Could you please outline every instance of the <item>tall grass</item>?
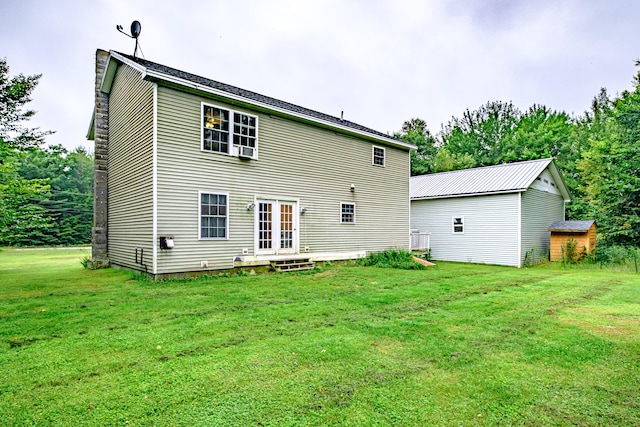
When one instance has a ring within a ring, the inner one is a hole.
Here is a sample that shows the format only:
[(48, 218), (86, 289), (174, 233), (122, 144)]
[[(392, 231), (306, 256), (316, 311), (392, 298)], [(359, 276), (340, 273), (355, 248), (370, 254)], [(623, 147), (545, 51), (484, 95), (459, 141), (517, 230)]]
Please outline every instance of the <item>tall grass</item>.
[(375, 266), (385, 268), (392, 268), (410, 270), (421, 270), (426, 268), (425, 266), (415, 261), (411, 253), (405, 250), (400, 250), (390, 249), (384, 251), (371, 253), (360, 261), (362, 266)]

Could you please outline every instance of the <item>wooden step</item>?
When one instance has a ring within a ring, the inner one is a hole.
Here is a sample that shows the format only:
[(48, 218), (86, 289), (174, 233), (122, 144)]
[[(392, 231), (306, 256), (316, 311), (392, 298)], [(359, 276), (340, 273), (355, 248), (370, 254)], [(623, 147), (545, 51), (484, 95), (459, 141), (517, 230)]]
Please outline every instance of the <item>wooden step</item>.
[(271, 265), (274, 270), (278, 272), (295, 271), (309, 270), (314, 268), (314, 263), (307, 259), (285, 259), (283, 260), (271, 261)]

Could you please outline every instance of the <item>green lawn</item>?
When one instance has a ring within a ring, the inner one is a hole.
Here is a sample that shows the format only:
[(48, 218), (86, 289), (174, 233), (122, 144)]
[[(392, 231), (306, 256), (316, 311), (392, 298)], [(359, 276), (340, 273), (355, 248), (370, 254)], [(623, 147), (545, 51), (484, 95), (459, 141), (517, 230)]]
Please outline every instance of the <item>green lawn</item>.
[(522, 269), (446, 263), (424, 270), (396, 270), (371, 267), (330, 267), (307, 274), (272, 274), (210, 278), (155, 283), (118, 270), (83, 270), (80, 261), (87, 251), (60, 250), (28, 251), (2, 250), (0, 254), (0, 425), (210, 426), (379, 426), (610, 425), (623, 426), (640, 425), (640, 278), (639, 274), (550, 266)]

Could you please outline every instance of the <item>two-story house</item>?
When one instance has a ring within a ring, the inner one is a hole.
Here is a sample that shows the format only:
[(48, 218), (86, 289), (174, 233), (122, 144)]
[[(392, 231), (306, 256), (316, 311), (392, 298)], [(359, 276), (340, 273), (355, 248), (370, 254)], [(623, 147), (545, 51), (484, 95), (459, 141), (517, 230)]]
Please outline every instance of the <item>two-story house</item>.
[(98, 50), (96, 65), (96, 105), (88, 137), (95, 141), (95, 202), (92, 262), (97, 266), (110, 264), (147, 272), (156, 277), (260, 265), (287, 260), (316, 261), (350, 259), (364, 256), (367, 252), (395, 248), (409, 249), (410, 204), (409, 199), (410, 150), (416, 147), (365, 126), (122, 53)]

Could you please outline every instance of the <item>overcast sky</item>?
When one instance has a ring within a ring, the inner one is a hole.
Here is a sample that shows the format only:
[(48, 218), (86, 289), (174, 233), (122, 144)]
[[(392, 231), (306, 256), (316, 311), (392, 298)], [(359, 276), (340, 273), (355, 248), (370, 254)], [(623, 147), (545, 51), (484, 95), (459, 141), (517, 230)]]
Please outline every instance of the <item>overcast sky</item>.
[(54, 0), (0, 0), (0, 57), (6, 57), (12, 74), (44, 74), (29, 106), (37, 112), (30, 125), (57, 132), (46, 139), (51, 144), (62, 144), (70, 149), (83, 145), (92, 150), (94, 144), (85, 140), (93, 108), (95, 50), (99, 48), (133, 54), (134, 41), (115, 31), (118, 23), (128, 31), (133, 20), (141, 21), (140, 46), (146, 59), (339, 117), (344, 110), (344, 118), (389, 134), (399, 130), (403, 122), (416, 116), (425, 120), (434, 134), (454, 116), (459, 117), (466, 108), (473, 110), (490, 101), (511, 101), (522, 111), (537, 103), (578, 116), (588, 110), (593, 97), (605, 86), (611, 95), (633, 88), (632, 80), (637, 70), (634, 63), (640, 56), (640, 1), (630, 0), (499, 0), (491, 1), (469, 0), (272, 0), (147, 1), (125, 0), (58, 1)]

